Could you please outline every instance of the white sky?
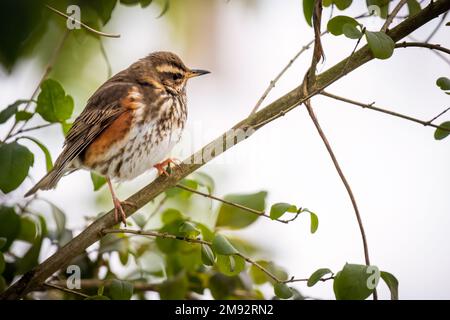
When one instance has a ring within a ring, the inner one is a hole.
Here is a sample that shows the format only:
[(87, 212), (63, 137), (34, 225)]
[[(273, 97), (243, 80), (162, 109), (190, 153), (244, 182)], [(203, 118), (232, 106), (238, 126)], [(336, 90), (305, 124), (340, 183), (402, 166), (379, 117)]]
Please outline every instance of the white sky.
[[(433, 140), (433, 129), (321, 97), (312, 100), (320, 122), (330, 141), (355, 194), (366, 230), (372, 263), (396, 276), (400, 283), (400, 297), (404, 299), (450, 299), (450, 278), (443, 272), (450, 268), (448, 232), (450, 225), (450, 202), (448, 198), (450, 139), (439, 141)], [(256, 10), (246, 10), (238, 1), (217, 1), (216, 16), (198, 14), (192, 18), (202, 35), (191, 39), (187, 49), (171, 32), (164, 18), (156, 19), (158, 8), (117, 8), (105, 31), (121, 33), (121, 39), (105, 39), (105, 45), (115, 73), (154, 50), (170, 50), (178, 53), (189, 66), (211, 70), (213, 74), (191, 81), (188, 89), (189, 111), (189, 127), (197, 133), (194, 137), (197, 148), (216, 137), (248, 114), (270, 81), (302, 46), (312, 39), (313, 33), (304, 21), (300, 1), (261, 1)], [(286, 116), (267, 125), (250, 138), (205, 166), (203, 171), (210, 173), (217, 182), (217, 194), (269, 190), (268, 204), (290, 202), (317, 212), (320, 223), (318, 232), (312, 236), (309, 232), (309, 217), (301, 217), (289, 226), (262, 219), (243, 233), (268, 251), (267, 257), (288, 269), (290, 275), (305, 278), (318, 268), (328, 267), (337, 273), (346, 262), (364, 263), (361, 239), (350, 200), (314, 127), (303, 107), (299, 107)], [(377, 105), (426, 120), (430, 119), (448, 106), (448, 97), (434, 85), (438, 77), (449, 76), (449, 66), (428, 49), (397, 49), (391, 59), (371, 61), (332, 86), (327, 91), (367, 103), (376, 101)], [(67, 210), (70, 227), (82, 226), (83, 216), (92, 215), (95, 196), (92, 192), (88, 173), (75, 173), (62, 180), (57, 189), (42, 194)], [(40, 74), (35, 64), (23, 63), (10, 78), (0, 75), (0, 105), (5, 106), (20, 97), (29, 96)], [(298, 60), (272, 91), (266, 102), (272, 101), (299, 84), (310, 61), (310, 51)], [(349, 54), (355, 43), (344, 38), (327, 35), (322, 39), (327, 60), (318, 70), (325, 70)], [(321, 298), (334, 298), (331, 281), (308, 288), (303, 284), (296, 285), (303, 294)], [(44, 141), (54, 141), (50, 146), (54, 159), (59, 152), (62, 141), (56, 127), (41, 132)], [(150, 181), (148, 175), (128, 184), (118, 192), (124, 198)], [(424, 39), (433, 29), (436, 19), (414, 34), (415, 38)], [(39, 154), (32, 175), (37, 179), (46, 170)], [(431, 42), (449, 46), (448, 36), (441, 30)], [(95, 67), (85, 72), (101, 83), (105, 77)], [(357, 15), (365, 11), (362, 1), (356, 3), (347, 14)], [(363, 21), (370, 31), (380, 27), (379, 19)], [(384, 286), (379, 290), (382, 298), (389, 298), (388, 290)], [(25, 187), (15, 193), (19, 196), (25, 191)]]

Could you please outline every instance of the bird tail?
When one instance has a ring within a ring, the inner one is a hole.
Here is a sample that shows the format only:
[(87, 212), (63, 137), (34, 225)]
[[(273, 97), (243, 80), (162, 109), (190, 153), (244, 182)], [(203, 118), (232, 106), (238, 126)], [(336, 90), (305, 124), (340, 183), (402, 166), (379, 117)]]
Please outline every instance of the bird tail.
[(39, 190), (47, 190), (55, 188), (58, 182), (61, 178), (67, 171), (65, 170), (58, 169), (54, 167), (51, 171), (46, 174), (41, 180), (24, 195), (24, 197), (27, 197), (35, 193)]

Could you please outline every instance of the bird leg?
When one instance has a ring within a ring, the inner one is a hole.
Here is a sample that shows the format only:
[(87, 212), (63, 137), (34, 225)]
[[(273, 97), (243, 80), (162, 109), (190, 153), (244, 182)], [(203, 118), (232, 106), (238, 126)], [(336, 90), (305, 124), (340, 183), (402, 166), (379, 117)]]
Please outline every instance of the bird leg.
[(169, 176), (170, 175), (165, 168), (165, 167), (169, 166), (170, 168), (170, 164), (173, 164), (177, 166), (181, 166), (178, 164), (182, 162), (181, 161), (177, 159), (173, 158), (169, 158), (167, 159), (154, 165), (154, 169), (155, 167), (158, 171), (158, 175), (162, 175), (163, 174), (167, 176)]
[(133, 207), (137, 207), (136, 206), (135, 204), (128, 201), (123, 201), (121, 202), (118, 198), (115, 193), (110, 179), (106, 178), (112, 197), (113, 202), (114, 206), (114, 214), (115, 222), (119, 224), (119, 212), (121, 216), (122, 217), (120, 217), (125, 226), (127, 226), (126, 219), (127, 217), (124, 210), (122, 206), (123, 204), (128, 205)]

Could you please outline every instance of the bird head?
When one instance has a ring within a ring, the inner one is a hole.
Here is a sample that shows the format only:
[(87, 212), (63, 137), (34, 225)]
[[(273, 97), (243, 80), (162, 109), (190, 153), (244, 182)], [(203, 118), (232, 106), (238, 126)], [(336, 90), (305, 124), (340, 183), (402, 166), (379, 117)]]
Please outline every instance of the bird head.
[(141, 80), (149, 84), (175, 94), (181, 93), (185, 87), (188, 79), (210, 73), (209, 71), (197, 69), (189, 69), (176, 54), (169, 52), (154, 52), (149, 55), (140, 61), (145, 65), (143, 65), (146, 72), (141, 73)]

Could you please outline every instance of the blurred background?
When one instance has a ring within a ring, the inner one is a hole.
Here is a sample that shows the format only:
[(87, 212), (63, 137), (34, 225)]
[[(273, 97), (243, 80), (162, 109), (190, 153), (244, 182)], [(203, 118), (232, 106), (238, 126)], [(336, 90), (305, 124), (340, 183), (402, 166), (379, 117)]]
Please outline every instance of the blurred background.
[[(189, 117), (184, 139), (171, 155), (181, 160), (247, 116), (269, 83), (303, 45), (313, 39), (313, 30), (304, 22), (301, 1), (243, 0), (180, 0), (171, 2), (167, 12), (161, 18), (162, 1), (143, 8), (118, 3), (103, 31), (121, 34), (120, 38), (97, 38), (83, 34), (71, 34), (50, 76), (59, 80), (75, 101), (75, 116), (83, 109), (88, 98), (108, 77), (108, 65), (100, 49), (102, 44), (114, 74), (153, 51), (167, 50), (177, 53), (189, 67), (211, 70), (210, 75), (191, 81), (188, 85)], [(450, 140), (436, 141), (433, 137), (434, 129), (318, 96), (311, 100), (320, 122), (330, 141), (355, 194), (366, 230), (372, 263), (394, 274), (399, 281), (400, 299), (450, 299), (450, 279), (444, 272), (450, 268), (450, 244), (447, 233), (450, 227), (449, 170)], [(287, 115), (272, 122), (246, 140), (201, 168), (216, 180), (216, 196), (268, 190), (267, 203), (287, 202), (311, 209), (318, 215), (320, 223), (316, 234), (309, 233), (309, 217), (303, 216), (288, 226), (262, 218), (238, 234), (261, 248), (260, 258), (268, 258), (283, 266), (290, 274), (303, 279), (322, 266), (339, 271), (345, 263), (364, 263), (362, 242), (351, 202), (304, 107), (300, 106)], [(328, 88), (329, 92), (367, 103), (375, 102), (379, 106), (425, 120), (430, 119), (448, 106), (448, 97), (434, 84), (437, 78), (449, 75), (449, 65), (428, 49), (397, 49), (390, 60), (372, 60)], [(46, 25), (32, 50), (26, 50), (11, 68), (0, 69), (0, 108), (4, 107), (18, 99), (29, 97), (39, 81), (51, 53), (63, 35), (64, 19), (55, 15)], [(108, 192), (93, 193), (88, 172), (79, 171), (62, 179), (56, 190), (39, 194), (65, 210), (70, 228), (81, 231), (87, 218), (112, 208)], [(299, 85), (310, 63), (311, 51), (307, 51), (298, 59), (270, 93), (263, 106)], [(355, 42), (343, 37), (325, 35), (322, 41), (327, 59), (318, 66), (320, 73), (352, 53)], [(61, 150), (63, 139), (60, 126), (51, 126), (36, 133), (36, 137), (47, 143), (54, 160)], [(331, 281), (310, 288), (301, 283), (293, 285), (304, 295), (324, 299), (334, 298)], [(118, 187), (119, 198), (124, 199), (152, 180), (157, 175), (153, 171)], [(35, 145), (29, 144), (37, 156), (31, 175), (35, 182), (45, 173), (45, 160)], [(18, 189), (1, 198), (5, 203), (19, 201), (33, 183), (30, 178)], [(413, 34), (414, 39), (424, 39), (434, 30), (437, 18)], [(363, 1), (355, 1), (345, 14), (355, 16), (368, 12)], [(441, 28), (431, 42), (449, 46), (448, 30)], [(362, 23), (370, 30), (378, 30), (384, 21), (373, 16)], [(387, 286), (380, 284), (379, 296), (389, 298)], [(41, 120), (35, 116), (29, 126), (38, 125)], [(1, 126), (0, 137), (5, 136), (8, 127)], [(43, 210), (45, 204), (36, 203), (35, 211)], [(324, 18), (330, 14), (329, 8), (324, 10)]]

